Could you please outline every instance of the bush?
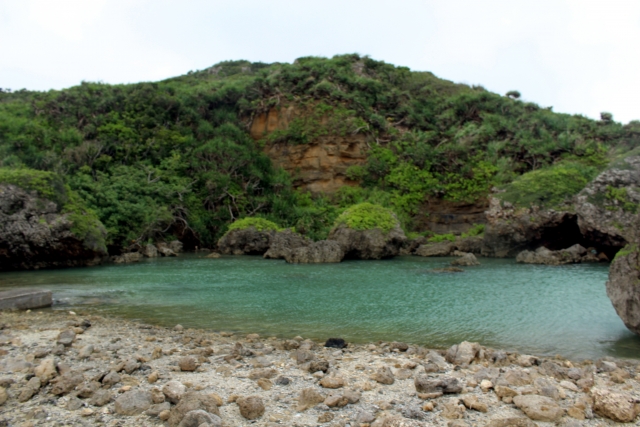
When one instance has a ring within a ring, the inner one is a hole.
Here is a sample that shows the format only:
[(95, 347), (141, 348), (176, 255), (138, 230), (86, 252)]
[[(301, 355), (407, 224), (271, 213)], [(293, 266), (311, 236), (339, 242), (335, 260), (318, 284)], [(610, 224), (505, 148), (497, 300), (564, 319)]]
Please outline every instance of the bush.
[(360, 203), (349, 208), (342, 213), (335, 221), (334, 226), (337, 227), (345, 225), (349, 228), (356, 230), (368, 230), (378, 228), (387, 233), (392, 229), (399, 224), (394, 212), (381, 206), (369, 203)]
[(230, 224), (227, 232), (234, 230), (242, 230), (254, 227), (258, 231), (278, 231), (282, 229), (279, 226), (273, 222), (262, 218), (252, 217), (245, 217), (247, 218), (240, 219)]
[(535, 205), (550, 208), (559, 206), (583, 189), (586, 185), (597, 173), (596, 168), (576, 163), (566, 163), (555, 165), (547, 168), (529, 172), (517, 178), (510, 184), (505, 187), (506, 191), (497, 197), (512, 203), (518, 206), (530, 206)]
[(428, 242), (432, 243), (436, 243), (445, 242), (443, 241), (455, 242), (456, 238), (455, 234), (450, 233), (446, 233), (448, 234), (437, 234), (433, 236), (428, 239)]
[(461, 237), (464, 238), (480, 236), (484, 235), (485, 228), (485, 224), (474, 224), (471, 228), (470, 230), (465, 233), (462, 233)]

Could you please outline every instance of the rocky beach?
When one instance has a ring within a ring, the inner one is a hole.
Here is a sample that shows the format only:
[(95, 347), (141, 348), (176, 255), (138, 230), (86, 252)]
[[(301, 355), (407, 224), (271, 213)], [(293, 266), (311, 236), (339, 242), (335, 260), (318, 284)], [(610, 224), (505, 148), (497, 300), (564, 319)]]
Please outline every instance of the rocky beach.
[(168, 328), (119, 319), (55, 310), (0, 312), (0, 426), (64, 426), (71, 425), (203, 427), (256, 425), (261, 426), (415, 426), (432, 425), (458, 427), (471, 426), (598, 426), (634, 422), (640, 410), (640, 369), (638, 361), (607, 358), (593, 361), (519, 354), (486, 348), (476, 343), (463, 342), (448, 349), (431, 349), (400, 342), (379, 342), (355, 346), (338, 339), (316, 342), (298, 336), (285, 339), (218, 331), (186, 329), (179, 325)]

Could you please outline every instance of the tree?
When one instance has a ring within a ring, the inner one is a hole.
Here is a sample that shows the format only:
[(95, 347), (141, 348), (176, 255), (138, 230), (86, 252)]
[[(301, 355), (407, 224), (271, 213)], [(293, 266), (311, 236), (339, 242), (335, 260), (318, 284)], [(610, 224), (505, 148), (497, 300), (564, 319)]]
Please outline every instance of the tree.
[(516, 90), (511, 90), (506, 93), (506, 96), (513, 99), (519, 99), (521, 96), (520, 92)]

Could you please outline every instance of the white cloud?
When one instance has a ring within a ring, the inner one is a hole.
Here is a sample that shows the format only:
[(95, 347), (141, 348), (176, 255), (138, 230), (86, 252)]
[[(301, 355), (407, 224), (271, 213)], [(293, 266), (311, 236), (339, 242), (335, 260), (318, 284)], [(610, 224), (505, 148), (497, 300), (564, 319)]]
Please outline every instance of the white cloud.
[(26, 0), (16, 1), (0, 0), (0, 87), (42, 89), (67, 87), (88, 80), (114, 83), (161, 79), (230, 59), (246, 59), (265, 62), (288, 61), (307, 55), (331, 56), (335, 54), (356, 52), (415, 69), (432, 71), (442, 78), (482, 85), (499, 93), (514, 89), (520, 90), (525, 98), (563, 112), (586, 114), (595, 118), (604, 110), (611, 111), (618, 120), (626, 121), (640, 117), (635, 101), (640, 98), (639, 60), (640, 36), (640, 3), (636, 0), (611, 0), (605, 3), (592, 0), (539, 0), (535, 2), (504, 0), (457, 0), (349, 1), (327, 0), (321, 3), (279, 0), (269, 2), (250, 0), (181, 0)]

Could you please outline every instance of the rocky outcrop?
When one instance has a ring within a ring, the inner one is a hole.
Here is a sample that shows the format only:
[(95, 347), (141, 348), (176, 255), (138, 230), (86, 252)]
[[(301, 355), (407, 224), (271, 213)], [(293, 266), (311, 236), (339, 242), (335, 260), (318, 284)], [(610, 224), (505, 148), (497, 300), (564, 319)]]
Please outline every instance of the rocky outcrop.
[(62, 212), (61, 206), (32, 192), (11, 184), (0, 184), (0, 270), (16, 270), (83, 266), (99, 264), (108, 256), (103, 242), (107, 232), (99, 221), (89, 221), (83, 235), (74, 234), (74, 224), (69, 214)]
[(339, 225), (332, 230), (329, 235), (328, 240), (333, 240), (339, 243), (343, 250), (346, 258), (359, 259), (380, 259), (393, 257), (399, 255), (407, 236), (398, 224), (387, 233), (378, 228), (366, 230), (357, 230), (349, 228), (344, 225)]
[(269, 230), (259, 231), (254, 227), (250, 227), (243, 229), (234, 229), (225, 234), (218, 242), (218, 249), (222, 254), (241, 255), (263, 255), (268, 251), (272, 239), (276, 233), (274, 230)]
[[(314, 193), (331, 194), (335, 192), (344, 185), (356, 185), (357, 181), (349, 179), (346, 172), (349, 167), (364, 164), (368, 147), (365, 136), (361, 134), (350, 134), (345, 136), (331, 135), (322, 135), (304, 144), (291, 144), (286, 141), (265, 144), (264, 152), (269, 156), (276, 167), (280, 167), (287, 171), (292, 176), (294, 186)], [(282, 131), (288, 129), (293, 120), (307, 114), (294, 104), (271, 109), (254, 117), (250, 127), (251, 136), (257, 141), (276, 131)]]
[(619, 248), (634, 240), (638, 233), (638, 208), (640, 204), (640, 156), (630, 156), (621, 160), (610, 168), (600, 174), (579, 193), (575, 201), (575, 208), (578, 215), (578, 225), (582, 234), (588, 239), (601, 245)]
[(290, 251), (286, 254), (285, 259), (288, 263), (340, 263), (344, 257), (344, 252), (341, 245), (335, 241), (325, 240), (323, 241), (313, 242), (307, 246), (299, 247)]
[(627, 328), (636, 334), (640, 335), (640, 254), (637, 244), (632, 244), (620, 251), (614, 260), (610, 268), (609, 279), (606, 284), (606, 291), (617, 313)]
[(312, 242), (311, 240), (288, 229), (283, 231), (277, 232), (271, 237), (269, 248), (264, 255), (264, 258), (271, 259), (285, 259), (290, 254), (292, 250), (309, 246)]
[(452, 267), (453, 266), (475, 266), (480, 265), (480, 264), (474, 254), (470, 253), (461, 253), (459, 258), (451, 262)]
[(577, 244), (565, 249), (556, 251), (552, 251), (544, 247), (540, 247), (535, 251), (524, 251), (518, 254), (515, 261), (519, 263), (534, 264), (559, 265), (587, 262), (596, 262), (600, 261), (597, 256), (579, 244)]

